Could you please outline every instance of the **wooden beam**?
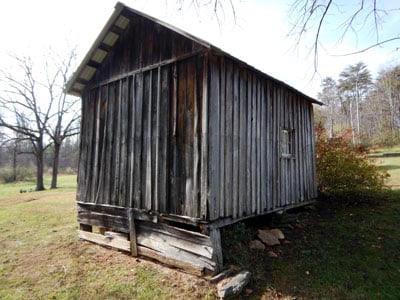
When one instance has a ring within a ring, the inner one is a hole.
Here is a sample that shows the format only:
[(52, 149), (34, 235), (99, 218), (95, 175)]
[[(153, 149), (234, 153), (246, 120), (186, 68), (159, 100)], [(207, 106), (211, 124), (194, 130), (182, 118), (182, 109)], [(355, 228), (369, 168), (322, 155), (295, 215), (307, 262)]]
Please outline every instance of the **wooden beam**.
[(107, 52), (111, 52), (113, 49), (113, 47), (108, 45), (104, 43), (100, 43), (98, 47), (99, 49)]
[[(89, 60), (87, 64), (87, 65), (96, 69), (98, 69), (101, 65), (101, 63), (99, 63), (93, 60)], [(80, 79), (78, 79), (77, 82), (79, 82), (78, 80)]]
[(213, 255), (212, 259), (216, 264), (215, 269), (213, 270), (216, 274), (217, 273), (222, 270), (223, 266), (223, 258), (221, 240), (221, 236), (219, 227), (214, 229), (211, 229), (210, 233), (210, 237), (212, 245), (213, 251)]
[(134, 217), (134, 213), (133, 209), (129, 209), (128, 217), (129, 223), (129, 228), (130, 246), (130, 251), (132, 256), (136, 256), (138, 255), (137, 244), (136, 239), (137, 239), (136, 235), (136, 231)]
[(111, 25), (110, 31), (118, 35), (122, 35), (122, 34), (124, 31), (124, 29), (118, 26), (114, 25), (112, 27)]
[(81, 78), (78, 78), (76, 81), (76, 83), (80, 83), (81, 84), (86, 85), (90, 82), (89, 81)]
[[(124, 78), (137, 74), (152, 70), (167, 65), (197, 56), (201, 55), (207, 52), (207, 50), (200, 50), (193, 52), (184, 54), (180, 56), (169, 59), (150, 65), (131, 71), (123, 74), (117, 75), (103, 81), (97, 83), (89, 87), (92, 89)], [(105, 51), (110, 52), (112, 49), (112, 47), (105, 44), (101, 44), (98, 48)]]

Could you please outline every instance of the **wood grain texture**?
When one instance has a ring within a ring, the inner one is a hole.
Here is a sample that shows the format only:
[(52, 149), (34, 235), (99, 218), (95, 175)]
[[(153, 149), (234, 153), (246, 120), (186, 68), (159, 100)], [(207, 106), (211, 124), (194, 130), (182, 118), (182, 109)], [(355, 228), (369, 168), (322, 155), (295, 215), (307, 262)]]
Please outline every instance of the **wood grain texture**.
[[(239, 219), (309, 200), (316, 196), (312, 104), (295, 93), (228, 58), (209, 54), (191, 57), (121, 78), (91, 90), (85, 98), (82, 107), (83, 112), (79, 172), (78, 202), (105, 204), (197, 218), (212, 222), (221, 218)], [(290, 132), (291, 154), (282, 156), (282, 130)]]

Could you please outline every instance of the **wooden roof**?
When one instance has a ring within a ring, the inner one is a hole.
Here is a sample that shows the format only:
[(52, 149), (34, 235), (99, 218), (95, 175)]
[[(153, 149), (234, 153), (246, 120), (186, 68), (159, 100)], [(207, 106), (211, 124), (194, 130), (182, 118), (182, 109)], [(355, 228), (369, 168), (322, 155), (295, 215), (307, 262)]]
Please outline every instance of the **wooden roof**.
[(143, 17), (150, 20), (195, 42), (215, 53), (226, 56), (254, 71), (261, 74), (304, 97), (311, 102), (322, 105), (322, 103), (290, 86), (285, 83), (274, 78), (262, 72), (216, 47), (207, 42), (171, 25), (129, 7), (118, 1), (114, 11), (81, 63), (69, 80), (65, 88), (66, 93), (77, 96), (81, 96), (87, 85), (88, 85), (98, 69), (106, 59), (121, 35), (128, 26), (130, 22), (130, 18), (135, 15)]

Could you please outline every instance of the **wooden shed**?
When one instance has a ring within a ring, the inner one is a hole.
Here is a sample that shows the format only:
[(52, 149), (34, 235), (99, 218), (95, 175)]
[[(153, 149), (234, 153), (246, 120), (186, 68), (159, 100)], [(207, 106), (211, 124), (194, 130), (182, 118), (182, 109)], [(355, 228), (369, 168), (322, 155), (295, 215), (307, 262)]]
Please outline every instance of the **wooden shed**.
[(208, 43), (176, 28), (117, 2), (115, 10), (67, 85), (66, 92), (82, 97), (81, 135), (77, 197), (79, 232), (81, 238), (129, 251), (134, 255), (143, 255), (197, 273), (218, 271), (222, 265), (220, 228), (244, 219), (304, 204), (316, 197), (315, 164), (313, 129), (313, 103), (320, 103), (290, 86), (267, 75)]

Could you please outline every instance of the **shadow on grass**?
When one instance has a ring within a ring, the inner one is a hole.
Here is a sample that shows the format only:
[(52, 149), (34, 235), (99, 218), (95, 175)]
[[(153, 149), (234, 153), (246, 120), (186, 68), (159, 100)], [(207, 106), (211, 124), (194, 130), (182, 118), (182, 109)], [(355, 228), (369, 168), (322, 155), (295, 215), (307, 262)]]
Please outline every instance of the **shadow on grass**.
[(393, 170), (400, 169), (400, 165), (386, 165), (382, 166), (379, 166), (380, 169), (383, 169), (388, 171)]
[[(398, 227), (398, 218), (400, 211), (400, 190), (382, 194), (381, 202), (364, 203), (354, 206), (341, 206), (334, 203), (318, 203), (313, 206), (286, 212), (282, 216), (273, 215), (260, 220), (236, 225), (223, 234), (224, 258), (227, 266), (233, 265), (240, 269), (250, 270), (253, 274), (253, 280), (249, 288), (254, 292), (241, 298), (260, 299), (274, 293), (283, 296), (308, 299), (328, 298), (333, 299), (395, 299), (400, 293), (400, 262), (397, 257), (400, 246), (400, 231)], [(249, 242), (256, 238), (258, 228), (279, 228), (285, 233), (285, 240), (278, 246), (268, 247), (264, 250), (249, 249)], [(276, 254), (276, 258), (268, 256), (271, 251)]]

